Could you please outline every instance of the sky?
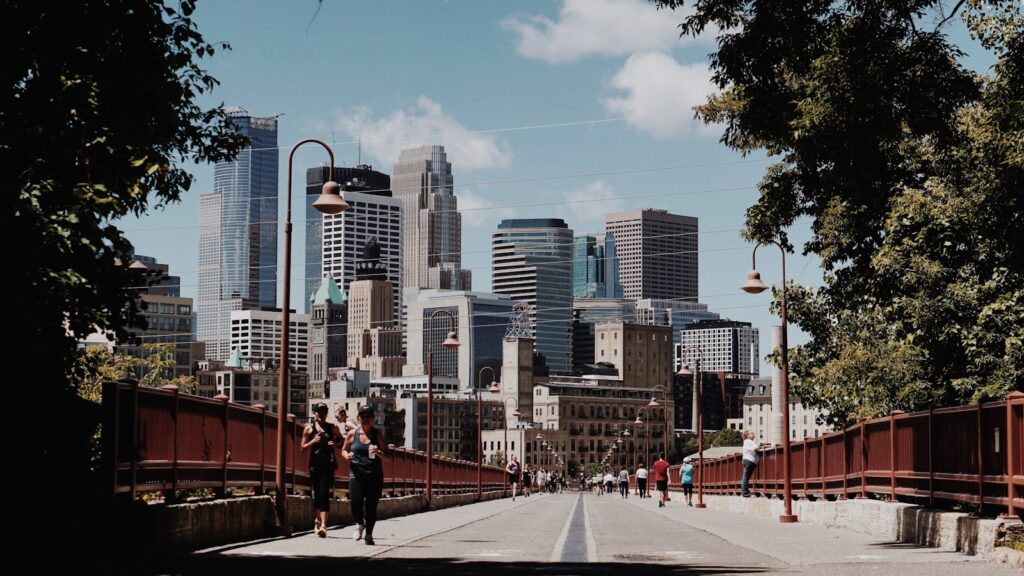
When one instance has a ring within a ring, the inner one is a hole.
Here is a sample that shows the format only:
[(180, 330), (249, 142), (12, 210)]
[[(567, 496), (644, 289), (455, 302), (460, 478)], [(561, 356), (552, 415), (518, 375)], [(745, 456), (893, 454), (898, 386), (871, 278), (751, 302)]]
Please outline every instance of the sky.
[[(332, 0), (252, 1), (200, 1), (194, 18), (206, 40), (232, 45), (201, 63), (222, 84), (199, 104), (241, 106), (257, 117), (279, 114), (281, 216), (283, 220), (288, 147), (304, 138), (321, 138), (332, 145), (338, 165), (355, 166), (360, 160), (389, 175), (401, 149), (436, 143), (446, 147), (463, 216), (463, 267), (473, 270), (473, 290), (490, 290), (490, 235), (502, 218), (561, 217), (579, 234), (602, 231), (605, 213), (653, 207), (699, 218), (699, 300), (726, 318), (748, 322), (760, 329), (761, 373), (768, 374), (769, 328), (779, 320), (769, 312), (770, 293), (752, 296), (738, 290), (750, 268), (752, 246), (740, 237), (746, 208), (757, 201), (756, 183), (772, 160), (760, 154), (744, 157), (720, 144), (721, 126), (706, 126), (693, 119), (692, 108), (714, 90), (707, 67), (714, 36), (680, 39), (676, 27), (685, 13), (659, 10), (643, 0), (529, 0), (512, 2)], [(182, 296), (196, 297), (199, 195), (212, 191), (213, 165), (192, 165), (195, 182), (180, 204), (120, 223), (139, 253), (157, 258), (182, 279)], [(297, 151), (293, 179), (292, 307), (302, 310), (304, 267), (304, 172), (328, 161), (323, 149), (309, 145)], [(802, 255), (799, 248), (809, 237), (807, 221), (789, 230), (798, 252), (787, 256), (788, 278), (810, 286), (822, 284), (818, 258)], [(966, 50), (968, 65), (980, 70), (990, 63), (955, 20), (952, 38)], [(758, 268), (769, 285), (781, 281), (778, 251), (759, 251)], [(808, 337), (791, 325), (790, 344), (804, 343)]]

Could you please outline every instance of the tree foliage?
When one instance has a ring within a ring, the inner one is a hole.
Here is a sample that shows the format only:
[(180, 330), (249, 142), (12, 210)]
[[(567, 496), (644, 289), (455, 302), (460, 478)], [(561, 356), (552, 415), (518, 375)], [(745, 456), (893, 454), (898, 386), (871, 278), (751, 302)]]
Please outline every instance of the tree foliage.
[(13, 214), (8, 285), (13, 288), (10, 324), (19, 328), (14, 355), (33, 377), (28, 392), (36, 405), (45, 406), (52, 425), (42, 427), (28, 444), (29, 458), (41, 471), (60, 463), (61, 474), (45, 481), (60, 482), (61, 486), (36, 486), (48, 494), (75, 485), (78, 498), (70, 507), (84, 505), (89, 483), (88, 447), (98, 414), (94, 405), (77, 397), (73, 376), (77, 363), (77, 340), (97, 328), (115, 333), (121, 342), (127, 338), (127, 328), (137, 324), (136, 289), (141, 279), (128, 268), (132, 248), (117, 220), (176, 202), (193, 182), (186, 164), (233, 158), (246, 142), (230, 126), (221, 108), (203, 109), (197, 100), (218, 82), (201, 68), (198, 61), (225, 47), (205, 41), (191, 18), (195, 0), (84, 0), (67, 4), (12, 0), (5, 2), (2, 32), (7, 46), (0, 72), (0, 163)]
[[(843, 2), (780, 0), (766, 2), (699, 0), (680, 27), (684, 35), (720, 29), (710, 63), (720, 92), (695, 109), (699, 119), (724, 126), (722, 142), (746, 155), (760, 149), (778, 158), (761, 179), (759, 201), (748, 209), (745, 235), (754, 241), (777, 240), (792, 249), (786, 230), (799, 218), (811, 218), (812, 237), (802, 251), (818, 255), (826, 272), (825, 286), (816, 290), (792, 284), (787, 292), (790, 318), (812, 337), (810, 343), (790, 351), (796, 391), (810, 404), (826, 408), (835, 424), (899, 410), (921, 409), (934, 402), (950, 405), (1002, 397), (1024, 381), (1024, 254), (1020, 236), (1024, 229), (1024, 82), (1021, 71), (1024, 20), (1018, 2), (970, 0), (952, 5), (934, 0)], [(959, 62), (963, 52), (948, 40), (948, 22), (961, 14), (973, 36), (998, 59), (987, 74), (974, 73)], [(662, 7), (676, 8), (684, 2), (660, 1)]]

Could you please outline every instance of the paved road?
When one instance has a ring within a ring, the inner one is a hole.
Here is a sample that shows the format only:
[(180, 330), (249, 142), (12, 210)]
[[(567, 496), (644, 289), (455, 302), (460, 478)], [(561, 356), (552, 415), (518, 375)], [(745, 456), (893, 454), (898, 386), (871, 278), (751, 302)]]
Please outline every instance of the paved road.
[(494, 501), (382, 521), (376, 528), (376, 547), (351, 540), (352, 527), (332, 529), (325, 540), (308, 533), (289, 539), (275, 539), (206, 551), (176, 560), (155, 570), (165, 574), (306, 574), (321, 570), (387, 575), (410, 573), (452, 576), (475, 574), (522, 576), (527, 573), (644, 575), (795, 574), (934, 576), (999, 576), (1019, 573), (980, 558), (885, 542), (867, 535), (809, 525), (780, 525), (774, 521), (724, 512), (686, 508), (674, 500), (668, 508), (658, 509), (654, 500), (570, 493)]

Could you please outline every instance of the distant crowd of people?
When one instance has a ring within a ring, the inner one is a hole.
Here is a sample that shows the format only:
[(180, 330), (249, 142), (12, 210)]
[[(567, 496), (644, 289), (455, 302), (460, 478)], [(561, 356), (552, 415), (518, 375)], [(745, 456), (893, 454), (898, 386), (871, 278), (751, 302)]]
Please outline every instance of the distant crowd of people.
[(507, 482), (511, 489), (512, 501), (516, 500), (517, 495), (521, 494), (525, 498), (534, 493), (562, 493), (568, 486), (568, 479), (560, 472), (552, 471), (542, 467), (536, 469), (529, 466), (521, 466), (517, 456), (513, 454), (506, 465), (505, 470), (507, 478)]

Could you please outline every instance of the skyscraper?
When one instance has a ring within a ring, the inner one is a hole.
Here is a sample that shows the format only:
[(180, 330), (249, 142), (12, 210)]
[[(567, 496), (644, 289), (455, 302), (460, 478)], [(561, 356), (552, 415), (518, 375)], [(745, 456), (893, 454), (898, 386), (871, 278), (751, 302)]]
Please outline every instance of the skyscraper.
[(381, 262), (379, 245), (371, 239), (364, 247), (362, 257), (357, 265), (356, 280), (351, 283), (348, 296), (348, 367), (369, 371), (372, 379), (384, 377), (400, 376), (406, 359), (402, 356), (402, 334), (395, 325), (393, 290), (391, 283), (383, 279), (387, 274), (387, 267)]
[(562, 219), (509, 219), (501, 222), (492, 236), (492, 291), (498, 294), (508, 294), (514, 300), (524, 301), (531, 306), (531, 327), (534, 333), (536, 350), (545, 357), (546, 363), (553, 372), (571, 372), (573, 285), (573, 232)]
[[(335, 167), (332, 175), (328, 175), (330, 167), (322, 166), (306, 169), (306, 236), (304, 285), (305, 289), (305, 302), (309, 305), (310, 299), (320, 286), (323, 275), (326, 270), (323, 256), (326, 250), (337, 260), (344, 259), (350, 268), (354, 269), (358, 247), (346, 241), (368, 232), (386, 243), (388, 239), (373, 229), (366, 230), (367, 222), (376, 222), (376, 214), (367, 214), (350, 199), (350, 193), (355, 191), (365, 195), (391, 198), (390, 176), (375, 170), (369, 165), (362, 164), (355, 167)], [(346, 245), (341, 247), (336, 243), (328, 247), (324, 246), (323, 226), (325, 215), (312, 206), (321, 193), (323, 184), (330, 180), (339, 183), (352, 209), (333, 216), (341, 221)], [(335, 275), (335, 281), (343, 283), (342, 290), (347, 290), (347, 282), (352, 280), (352, 276), (346, 277)], [(400, 223), (396, 222), (394, 231), (395, 245), (399, 245)], [(400, 264), (396, 259), (394, 265), (396, 275), (392, 282), (398, 285)], [(380, 229), (391, 231), (385, 223)]]
[(619, 270), (614, 237), (609, 231), (602, 235), (588, 235), (576, 237), (574, 241), (573, 267), (574, 297), (581, 298), (623, 298), (623, 291), (619, 279)]
[(653, 209), (643, 209), (606, 215), (606, 229), (613, 235), (618, 258), (620, 280), (625, 298), (634, 299), (648, 298), (697, 300), (698, 290), (698, 218), (672, 214), (665, 210)]
[(402, 203), (402, 228), (403, 246), (401, 287), (406, 288), (432, 288), (466, 290), (471, 289), (471, 271), (461, 269), (461, 217), (457, 209), (457, 200), (453, 192), (453, 175), (443, 146), (435, 145), (403, 150), (394, 168), (392, 187), (394, 194)]
[(241, 151), (235, 161), (215, 163), (213, 192), (200, 197), (200, 221), (198, 261), (197, 338), (207, 343), (208, 358), (227, 360), (231, 310), (276, 306), (278, 219), (278, 176), (277, 119), (253, 117), (243, 108), (230, 108), (226, 110), (232, 125), (241, 133), (250, 138), (250, 146)]
[(756, 374), (759, 370), (759, 331), (749, 323), (727, 320), (702, 320), (684, 327), (681, 334), (682, 356), (692, 364), (697, 359), (696, 354), (688, 350), (693, 347), (699, 348), (703, 355), (703, 364), (700, 369), (704, 372), (725, 372), (747, 374)]

